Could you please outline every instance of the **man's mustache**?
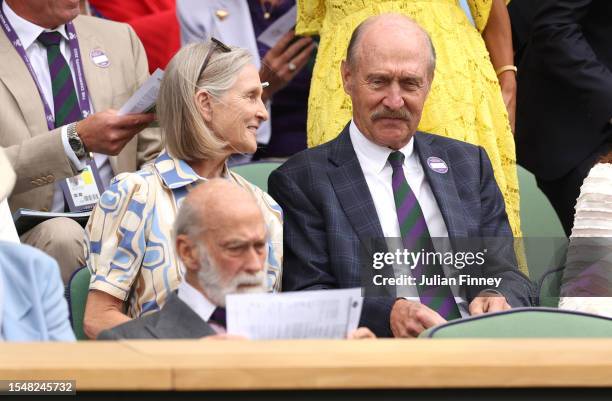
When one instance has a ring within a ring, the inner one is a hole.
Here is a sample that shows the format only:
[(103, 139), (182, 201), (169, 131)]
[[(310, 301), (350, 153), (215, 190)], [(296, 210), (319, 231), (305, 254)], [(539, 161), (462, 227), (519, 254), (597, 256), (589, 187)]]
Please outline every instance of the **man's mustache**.
[(387, 108), (383, 108), (374, 111), (371, 115), (371, 120), (374, 121), (385, 118), (392, 119), (398, 119), (408, 121), (412, 120), (412, 115), (407, 109), (403, 108), (396, 110), (392, 110)]

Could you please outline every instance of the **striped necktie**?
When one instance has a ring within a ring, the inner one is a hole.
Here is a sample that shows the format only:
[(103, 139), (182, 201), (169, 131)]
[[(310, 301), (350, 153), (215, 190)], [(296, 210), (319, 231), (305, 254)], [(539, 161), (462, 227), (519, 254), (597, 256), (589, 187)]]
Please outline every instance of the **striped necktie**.
[[(405, 156), (399, 150), (390, 154), (388, 160), (393, 169), (392, 178), (392, 186), (402, 241), (405, 248), (412, 252), (435, 252), (425, 219), (417, 199), (410, 187), (404, 175), (403, 164)], [(460, 313), (449, 285), (420, 285), (423, 276), (429, 280), (436, 276), (441, 278), (445, 276), (441, 265), (435, 263), (426, 265), (418, 264), (412, 271), (417, 283), (417, 289), (421, 303), (436, 311), (447, 320), (455, 319), (461, 317)]]
[(55, 128), (60, 127), (73, 122), (81, 120), (82, 116), (77, 97), (70, 68), (60, 51), (60, 44), (63, 36), (55, 30), (54, 32), (44, 32), (39, 35), (38, 41), (46, 47), (47, 51), (47, 56), (52, 86), (53, 100), (55, 120)]

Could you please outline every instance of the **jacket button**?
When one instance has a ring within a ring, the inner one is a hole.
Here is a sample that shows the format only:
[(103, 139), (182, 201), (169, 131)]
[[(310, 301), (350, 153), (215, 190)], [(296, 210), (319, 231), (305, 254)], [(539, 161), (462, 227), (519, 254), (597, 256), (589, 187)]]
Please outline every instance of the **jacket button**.
[(47, 182), (50, 183), (54, 182), (54, 176), (52, 175), (48, 175), (46, 178)]

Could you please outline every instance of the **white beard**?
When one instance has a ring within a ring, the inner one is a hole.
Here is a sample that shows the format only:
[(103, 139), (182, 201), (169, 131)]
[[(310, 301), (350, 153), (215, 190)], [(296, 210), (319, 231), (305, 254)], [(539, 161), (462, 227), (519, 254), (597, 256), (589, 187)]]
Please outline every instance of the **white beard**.
[(220, 274), (220, 267), (211, 259), (206, 251), (205, 246), (199, 245), (198, 251), (200, 255), (200, 269), (198, 272), (198, 279), (202, 288), (205, 290), (206, 297), (214, 304), (218, 306), (225, 307), (225, 297), (230, 294), (255, 293), (266, 292), (266, 278), (265, 269), (253, 274), (242, 272), (233, 277), (228, 283), (224, 284)]

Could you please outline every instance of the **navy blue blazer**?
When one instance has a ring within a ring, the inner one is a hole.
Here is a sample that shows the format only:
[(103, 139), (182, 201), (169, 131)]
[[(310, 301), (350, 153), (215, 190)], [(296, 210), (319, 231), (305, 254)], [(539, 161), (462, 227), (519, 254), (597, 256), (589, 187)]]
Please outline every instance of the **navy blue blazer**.
[[(268, 181), (270, 195), (281, 205), (284, 212), (284, 240), (283, 291), (361, 287), (360, 265), (363, 250), (373, 251), (372, 239), (384, 237), (371, 195), (351, 141), (347, 126), (337, 138), (325, 144), (298, 153), (271, 174)], [(491, 164), (483, 148), (435, 135), (417, 132), (415, 136), (415, 149), (423, 166), (427, 166), (426, 160), (430, 157), (438, 157), (447, 162), (449, 170), (446, 174), (438, 174), (424, 167), (426, 176), (444, 219), (450, 237), (512, 237), (502, 196), (494, 179)], [(378, 336), (392, 336), (390, 325), (390, 314), (396, 295), (390, 293), (385, 296), (365, 298), (360, 325), (368, 327)], [(516, 262), (512, 260), (512, 269), (495, 273), (504, 278), (499, 289), (511, 306), (526, 306), (531, 304), (531, 282), (516, 269)], [(478, 294), (468, 289), (468, 302)]]

